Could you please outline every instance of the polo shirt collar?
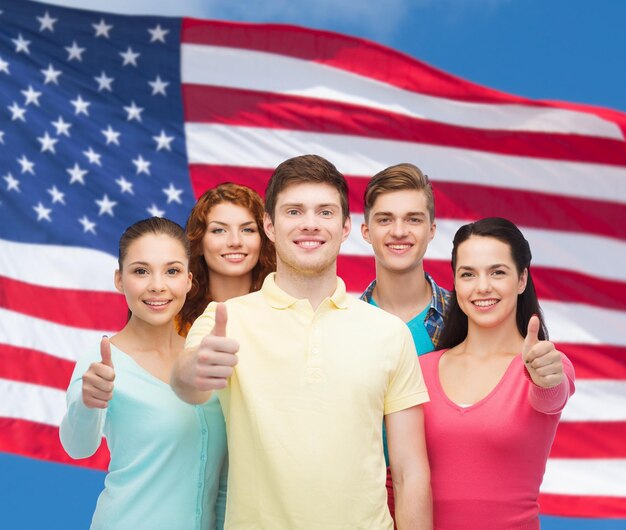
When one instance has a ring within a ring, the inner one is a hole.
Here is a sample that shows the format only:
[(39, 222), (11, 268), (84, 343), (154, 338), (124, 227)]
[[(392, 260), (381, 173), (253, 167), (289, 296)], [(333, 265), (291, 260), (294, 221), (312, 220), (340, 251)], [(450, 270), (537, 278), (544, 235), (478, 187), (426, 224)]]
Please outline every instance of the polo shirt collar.
[[(261, 291), (265, 299), (270, 306), (277, 309), (284, 309), (289, 307), (296, 303), (298, 299), (290, 295), (278, 287), (275, 282), (275, 273), (271, 273), (266, 278), (262, 286)], [(330, 300), (337, 308), (344, 309), (348, 307), (348, 302), (346, 288), (345, 284), (341, 278), (337, 277), (337, 286), (333, 294), (331, 295)]]

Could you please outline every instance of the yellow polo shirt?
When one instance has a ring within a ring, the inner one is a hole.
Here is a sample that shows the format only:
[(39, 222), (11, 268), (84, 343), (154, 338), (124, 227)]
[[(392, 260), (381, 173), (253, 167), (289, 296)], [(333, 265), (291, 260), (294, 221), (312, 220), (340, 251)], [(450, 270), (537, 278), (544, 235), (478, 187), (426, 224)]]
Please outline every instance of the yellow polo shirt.
[[(276, 286), (273, 275), (269, 275), (260, 291), (227, 301), (227, 335), (240, 341), (239, 362), (227, 388), (219, 393), (226, 421), (230, 465), (225, 528), (286, 530), (393, 529), (393, 523), (388, 511), (382, 438), (382, 416), (429, 401), (410, 331), (400, 319), (346, 294), (345, 285), (339, 278), (336, 291), (314, 311), (308, 300), (295, 299)], [(194, 347), (213, 329), (215, 304), (211, 304), (193, 325), (188, 335), (186, 347)]]

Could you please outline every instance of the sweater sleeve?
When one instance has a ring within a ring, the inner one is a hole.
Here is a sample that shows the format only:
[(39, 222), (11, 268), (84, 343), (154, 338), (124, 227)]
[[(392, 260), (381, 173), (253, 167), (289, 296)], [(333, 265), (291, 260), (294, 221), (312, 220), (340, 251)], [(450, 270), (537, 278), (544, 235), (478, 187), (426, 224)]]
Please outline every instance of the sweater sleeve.
[(562, 356), (564, 377), (560, 384), (550, 388), (543, 388), (536, 385), (532, 380), (526, 368), (524, 367), (525, 376), (530, 380), (529, 393), (529, 401), (532, 407), (539, 412), (547, 414), (556, 414), (560, 413), (575, 390), (575, 375), (574, 368), (571, 362), (565, 355), (561, 354)]
[(96, 359), (88, 355), (77, 362), (69, 384), (66, 396), (67, 410), (61, 422), (59, 433), (61, 443), (68, 455), (75, 459), (87, 458), (96, 452), (101, 443), (107, 409), (87, 408), (82, 400), (82, 376)]
[(217, 498), (215, 507), (216, 521), (216, 530), (222, 530), (224, 527), (226, 504), (228, 469), (228, 455), (224, 460), (220, 474)]

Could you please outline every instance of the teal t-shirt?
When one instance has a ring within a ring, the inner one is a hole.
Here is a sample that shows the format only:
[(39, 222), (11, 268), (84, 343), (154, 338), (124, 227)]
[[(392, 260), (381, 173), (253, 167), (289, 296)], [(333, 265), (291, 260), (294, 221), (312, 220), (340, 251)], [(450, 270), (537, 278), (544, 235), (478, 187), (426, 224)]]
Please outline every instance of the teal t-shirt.
[[(418, 356), (434, 351), (434, 346), (430, 336), (424, 324), (425, 319), (432, 304), (428, 304), (421, 312), (408, 322), (406, 323), (411, 333)], [(386, 433), (385, 427), (383, 423), (383, 440), (385, 461), (387, 466), (389, 466), (389, 460)], [(370, 297), (369, 303), (374, 306), (378, 307), (373, 297)]]

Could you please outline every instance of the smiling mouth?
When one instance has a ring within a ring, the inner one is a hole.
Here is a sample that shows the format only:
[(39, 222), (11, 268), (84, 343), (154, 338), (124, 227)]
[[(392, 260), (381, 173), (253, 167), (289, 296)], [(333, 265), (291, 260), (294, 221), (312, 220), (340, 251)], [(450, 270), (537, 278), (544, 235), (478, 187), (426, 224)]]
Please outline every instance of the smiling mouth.
[(476, 300), (472, 301), (472, 304), (478, 307), (485, 308), (490, 307), (495, 305), (500, 301), (496, 299), (489, 299), (487, 300)]
[(165, 306), (171, 302), (171, 300), (157, 300), (159, 301), (151, 300), (144, 300), (143, 303), (151, 307), (155, 307), (156, 308)]
[(412, 248), (413, 244), (409, 243), (391, 243), (386, 245), (390, 250), (397, 251), (404, 251), (409, 249)]
[(227, 260), (236, 261), (240, 261), (244, 259), (247, 255), (248, 254), (240, 253), (230, 253), (226, 254), (223, 254), (222, 257)]
[(324, 242), (316, 240), (304, 240), (300, 241), (295, 241), (296, 245), (300, 246), (300, 247), (308, 249), (312, 249), (320, 247)]

